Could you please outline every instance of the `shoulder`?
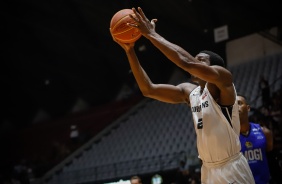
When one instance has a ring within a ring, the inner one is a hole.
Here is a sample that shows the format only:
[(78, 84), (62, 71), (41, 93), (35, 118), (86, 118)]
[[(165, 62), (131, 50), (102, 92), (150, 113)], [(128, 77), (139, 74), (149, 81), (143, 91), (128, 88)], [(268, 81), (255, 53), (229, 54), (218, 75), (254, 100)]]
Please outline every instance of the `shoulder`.
[(250, 125), (259, 129), (261, 129), (261, 130), (265, 135), (266, 136), (272, 136), (272, 131), (265, 126), (261, 125), (256, 123), (250, 122)]
[(224, 67), (216, 65), (211, 65), (213, 66), (209, 66), (214, 70), (215, 70), (222, 76), (223, 75), (227, 77), (232, 77), (232, 75), (231, 71)]
[(257, 123), (251, 122), (249, 122), (249, 123), (251, 127), (251, 128), (255, 128), (263, 132), (264, 134), (264, 127)]
[(251, 127), (255, 127), (261, 129), (261, 126), (258, 124), (253, 122), (249, 122), (249, 123)]

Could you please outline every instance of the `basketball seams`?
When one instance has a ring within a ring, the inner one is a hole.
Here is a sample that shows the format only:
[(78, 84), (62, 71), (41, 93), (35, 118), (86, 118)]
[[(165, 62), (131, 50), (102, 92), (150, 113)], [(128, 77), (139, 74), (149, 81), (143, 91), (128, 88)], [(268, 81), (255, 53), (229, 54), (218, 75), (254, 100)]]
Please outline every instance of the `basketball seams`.
[[(112, 29), (113, 31), (111, 32), (114, 32), (117, 26), (119, 26), (122, 21), (128, 17), (129, 17), (129, 15), (125, 15), (125, 16), (118, 20), (115, 24)], [(128, 26), (128, 27), (132, 29), (132, 27)], [(131, 29), (126, 29), (129, 30)], [(132, 15), (133, 15), (133, 14), (132, 13)], [(126, 31), (126, 30), (125, 29), (125, 31)]]
[(142, 35), (140, 33), (137, 35), (135, 35), (131, 37), (125, 37), (127, 38), (121, 37), (124, 35), (120, 34), (116, 34), (115, 37), (116, 39), (125, 43), (132, 43), (130, 42), (135, 41), (139, 39)]
[(133, 29), (137, 29), (136, 28), (130, 27), (130, 29), (125, 30), (121, 32), (115, 33), (113, 33), (114, 36), (122, 34), (129, 31)]

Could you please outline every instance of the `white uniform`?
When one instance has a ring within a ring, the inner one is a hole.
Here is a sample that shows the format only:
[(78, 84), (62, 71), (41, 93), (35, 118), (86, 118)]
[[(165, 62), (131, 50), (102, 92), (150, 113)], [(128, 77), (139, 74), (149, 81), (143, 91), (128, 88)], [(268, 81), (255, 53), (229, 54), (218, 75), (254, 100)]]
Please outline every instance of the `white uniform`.
[(190, 93), (190, 101), (195, 130), (197, 135), (197, 145), (199, 156), (203, 163), (201, 171), (201, 182), (209, 184), (229, 184), (229, 183), (251, 184), (255, 183), (247, 161), (244, 156), (240, 153), (241, 147), (239, 138), (240, 130), (239, 114), (237, 100), (232, 108), (222, 107), (218, 105), (211, 95), (206, 86), (201, 95), (200, 90), (200, 85)]

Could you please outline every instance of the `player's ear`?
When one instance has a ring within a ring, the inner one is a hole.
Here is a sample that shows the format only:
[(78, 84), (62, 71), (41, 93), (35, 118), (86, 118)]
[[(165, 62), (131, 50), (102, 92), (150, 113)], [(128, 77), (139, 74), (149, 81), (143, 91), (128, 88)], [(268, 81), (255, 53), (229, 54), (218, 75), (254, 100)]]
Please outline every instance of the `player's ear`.
[(249, 113), (251, 109), (250, 106), (250, 105), (247, 105), (247, 109)]

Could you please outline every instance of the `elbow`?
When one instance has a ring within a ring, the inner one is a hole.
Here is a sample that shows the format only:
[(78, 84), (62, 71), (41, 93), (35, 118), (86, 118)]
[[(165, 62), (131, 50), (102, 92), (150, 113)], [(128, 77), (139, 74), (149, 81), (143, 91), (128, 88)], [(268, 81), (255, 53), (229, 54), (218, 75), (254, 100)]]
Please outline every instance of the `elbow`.
[(152, 87), (151, 86), (148, 86), (140, 88), (141, 91), (143, 96), (145, 97), (152, 98), (154, 91)]
[(149, 92), (151, 91), (147, 89), (146, 90), (142, 90), (141, 88), (142, 95), (145, 97), (149, 97), (149, 98), (153, 95)]

